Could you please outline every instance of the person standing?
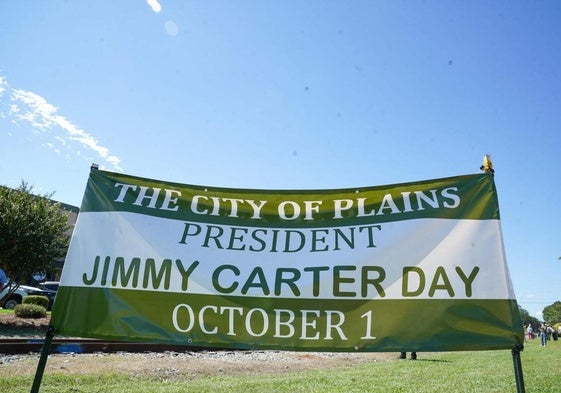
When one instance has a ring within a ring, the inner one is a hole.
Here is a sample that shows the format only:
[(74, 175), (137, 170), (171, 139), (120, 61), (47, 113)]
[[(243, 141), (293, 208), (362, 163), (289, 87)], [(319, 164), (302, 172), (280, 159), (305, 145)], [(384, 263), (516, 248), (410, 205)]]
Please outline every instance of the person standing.
[[(417, 360), (417, 356), (416, 352), (411, 352), (410, 360)], [(400, 355), (400, 359), (406, 359), (406, 352), (401, 352)]]
[(545, 324), (545, 323), (540, 326), (539, 333), (541, 341), (541, 342), (540, 346), (545, 347), (547, 344), (547, 328)]
[(533, 337), (533, 329), (531, 324), (528, 324), (527, 329), (527, 339), (528, 341), (532, 339)]
[(0, 292), (5, 288), (9, 281), (4, 271), (0, 268)]
[(548, 324), (546, 324), (547, 340), (550, 341), (552, 340), (554, 330), (552, 326)]

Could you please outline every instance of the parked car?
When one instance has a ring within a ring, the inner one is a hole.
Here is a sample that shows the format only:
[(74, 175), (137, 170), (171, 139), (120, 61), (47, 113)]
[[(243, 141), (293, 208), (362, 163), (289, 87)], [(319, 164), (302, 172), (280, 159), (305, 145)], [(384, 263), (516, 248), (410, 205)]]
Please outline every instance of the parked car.
[(54, 291), (56, 292), (57, 291), (59, 286), (59, 282), (57, 281), (42, 281), (44, 282), (40, 282), (37, 286), (41, 289)]
[[(23, 298), (29, 295), (46, 296), (49, 300), (49, 305), (48, 309), (50, 310), (54, 301), (54, 298), (56, 294), (56, 291), (42, 289), (40, 288), (23, 285), (20, 285), (4, 302), (1, 306), (5, 309), (13, 309), (17, 305), (22, 303)], [(0, 299), (8, 292), (8, 288), (4, 288), (0, 295)]]
[[(5, 309), (13, 309), (17, 305), (21, 303), (23, 298), (28, 295), (24, 288), (19, 287), (7, 298), (3, 302), (0, 306), (1, 306)], [(0, 292), (0, 300), (8, 293), (9, 288), (7, 287)]]
[(59, 283), (58, 281), (45, 281), (38, 284), (38, 288), (39, 288), (46, 292), (45, 295), (49, 298), (50, 302), (49, 309), (53, 309), (52, 308), (57, 291), (58, 291)]

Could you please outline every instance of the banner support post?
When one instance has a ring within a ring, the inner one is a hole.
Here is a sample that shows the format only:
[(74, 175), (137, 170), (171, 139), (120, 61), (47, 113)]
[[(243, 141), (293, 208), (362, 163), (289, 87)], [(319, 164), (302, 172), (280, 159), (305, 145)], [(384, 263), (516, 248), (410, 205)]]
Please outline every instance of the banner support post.
[(39, 361), (31, 390), (31, 393), (38, 393), (46, 365), (47, 359), (50, 353), (52, 341), (54, 337), (55, 333), (55, 328), (50, 325), (46, 333), (45, 341), (44, 341)]
[[(517, 393), (525, 393), (525, 389), (523, 375), (520, 353), (524, 348), (523, 344), (517, 343), (512, 350), (512, 354), (515, 376), (517, 387)], [(485, 154), (483, 160), (483, 164), (481, 165), (480, 170), (493, 175), (495, 171), (489, 154)]]
[(525, 388), (523, 376), (521, 360), (520, 353), (523, 350), (524, 346), (520, 344), (516, 344), (515, 348), (512, 351), (513, 362), (516, 382), (517, 386), (517, 393), (525, 393)]

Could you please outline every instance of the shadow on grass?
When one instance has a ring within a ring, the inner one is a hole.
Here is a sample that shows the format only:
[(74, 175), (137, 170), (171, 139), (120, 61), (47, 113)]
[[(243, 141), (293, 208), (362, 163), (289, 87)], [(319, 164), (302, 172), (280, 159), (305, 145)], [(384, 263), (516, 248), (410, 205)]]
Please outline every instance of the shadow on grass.
[(442, 363), (453, 363), (453, 362), (449, 360), (439, 359), (417, 359), (413, 361), (421, 362), (425, 362)]

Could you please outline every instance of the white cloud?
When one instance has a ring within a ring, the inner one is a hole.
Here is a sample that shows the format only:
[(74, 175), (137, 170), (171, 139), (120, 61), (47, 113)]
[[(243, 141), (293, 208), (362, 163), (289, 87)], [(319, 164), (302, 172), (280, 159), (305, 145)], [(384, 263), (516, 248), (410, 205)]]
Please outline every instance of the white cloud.
[(162, 7), (158, 0), (147, 0), (147, 3), (151, 8), (154, 12), (159, 13), (162, 9)]
[[(26, 125), (31, 126), (31, 131), (37, 136), (44, 136), (49, 140), (44, 144), (58, 154), (62, 153), (59, 146), (74, 150), (78, 156), (82, 156), (80, 149), (93, 152), (97, 155), (94, 160), (100, 159), (106, 162), (112, 170), (122, 171), (119, 157), (111, 153), (107, 147), (101, 145), (92, 135), (75, 125), (70, 120), (57, 113), (59, 109), (37, 94), (23, 90), (10, 88), (4, 77), (0, 77), (0, 99), (4, 91), (9, 91), (9, 102), (7, 114), (2, 113), (0, 108), (0, 114), (17, 126)], [(102, 169), (106, 166), (101, 164)]]
[(6, 88), (5, 86), (7, 85), (4, 77), (0, 76), (0, 98), (2, 97), (3, 93), (4, 92)]
[(55, 153), (60, 154), (61, 152), (59, 148), (52, 143), (47, 143), (46, 146), (54, 151)]

